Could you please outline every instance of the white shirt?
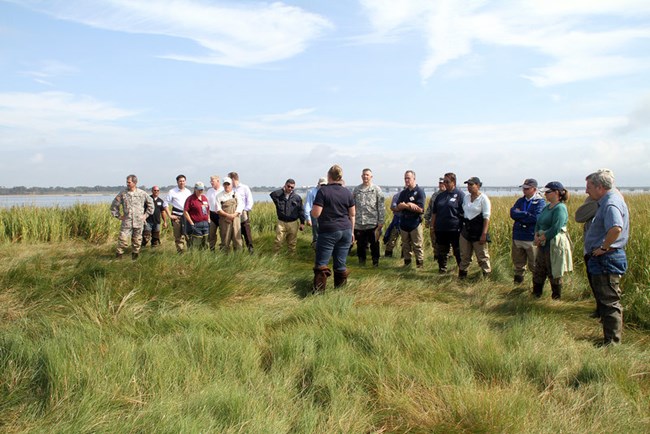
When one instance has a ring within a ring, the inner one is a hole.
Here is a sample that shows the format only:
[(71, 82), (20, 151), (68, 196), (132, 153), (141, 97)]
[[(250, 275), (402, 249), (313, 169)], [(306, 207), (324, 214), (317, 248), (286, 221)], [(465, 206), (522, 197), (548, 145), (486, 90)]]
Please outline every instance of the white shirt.
[(185, 203), (188, 197), (192, 195), (192, 191), (186, 188), (181, 190), (177, 187), (173, 187), (169, 192), (165, 201), (165, 207), (170, 203), (173, 207), (182, 211), (184, 208)]
[(467, 193), (464, 197), (462, 205), (465, 217), (470, 220), (482, 213), (484, 219), (489, 219), (491, 212), (491, 204), (489, 198), (485, 194), (481, 193), (472, 203), (471, 199), (471, 195)]
[(237, 199), (237, 204), (235, 212), (241, 214), (244, 209), (244, 202), (241, 195), (237, 194), (234, 190), (229, 193), (226, 193), (225, 190), (221, 190), (221, 191), (217, 193), (215, 200), (216, 206), (215, 210), (217, 211), (222, 210), (221, 203), (222, 202), (235, 198)]
[(251, 211), (253, 207), (254, 203), (252, 192), (248, 186), (244, 184), (239, 183), (237, 187), (233, 187), (233, 191), (237, 193), (242, 197), (244, 205), (244, 211)]
[(216, 212), (217, 208), (217, 206), (216, 197), (219, 192), (223, 191), (223, 187), (219, 187), (218, 191), (211, 187), (207, 190), (206, 194), (205, 194), (208, 200), (210, 210), (212, 210), (212, 212)]

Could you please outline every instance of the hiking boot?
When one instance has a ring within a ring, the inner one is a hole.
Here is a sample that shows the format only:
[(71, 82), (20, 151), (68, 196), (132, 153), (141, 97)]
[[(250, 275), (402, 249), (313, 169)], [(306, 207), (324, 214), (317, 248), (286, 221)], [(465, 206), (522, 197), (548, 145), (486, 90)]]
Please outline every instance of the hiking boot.
[(533, 295), (537, 298), (541, 298), (543, 290), (544, 284), (544, 282), (540, 283), (537, 283), (533, 282)]
[(522, 275), (515, 275), (514, 278), (514, 284), (522, 284), (524, 281), (524, 276)]
[(139, 255), (139, 253), (132, 253), (132, 260), (134, 261), (138, 259)]
[(459, 269), (458, 273), (458, 277), (460, 280), (464, 280), (468, 275), (468, 274), (467, 270), (461, 270)]
[(423, 261), (417, 261), (416, 259), (416, 268), (423, 268)]
[(317, 293), (321, 293), (325, 291), (327, 281), (328, 277), (332, 274), (331, 270), (326, 266), (321, 266), (323, 267), (313, 268), (314, 273), (314, 277), (312, 289), (312, 293), (316, 294)]
[(347, 284), (347, 278), (349, 275), (349, 271), (345, 270), (346, 271), (334, 271), (334, 287), (337, 288), (343, 286)]
[(385, 252), (384, 256), (387, 257), (393, 257), (393, 252), (391, 251), (385, 251)]

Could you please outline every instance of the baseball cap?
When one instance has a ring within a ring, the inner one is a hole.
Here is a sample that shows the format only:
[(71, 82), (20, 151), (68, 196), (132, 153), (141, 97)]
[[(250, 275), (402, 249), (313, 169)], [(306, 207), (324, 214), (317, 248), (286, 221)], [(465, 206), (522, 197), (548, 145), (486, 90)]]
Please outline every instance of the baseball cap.
[(563, 184), (557, 181), (552, 181), (554, 182), (550, 182), (545, 185), (545, 191), (553, 190), (556, 191), (564, 190), (564, 188)]
[(232, 186), (232, 182), (231, 178), (226, 176), (222, 180), (222, 184), (231, 184)]
[(199, 190), (204, 190), (205, 187), (203, 183), (199, 181), (200, 182), (196, 182), (194, 186), (194, 189)]
[(476, 184), (480, 186), (482, 186), (482, 184), (479, 178), (477, 177), (472, 177), (470, 178), (463, 183), (466, 184)]
[(324, 177), (320, 177), (318, 181), (318, 185), (326, 185), (327, 183), (327, 179)]
[(524, 180), (523, 184), (518, 187), (523, 188), (537, 188), (538, 186), (538, 181), (532, 178), (529, 178)]

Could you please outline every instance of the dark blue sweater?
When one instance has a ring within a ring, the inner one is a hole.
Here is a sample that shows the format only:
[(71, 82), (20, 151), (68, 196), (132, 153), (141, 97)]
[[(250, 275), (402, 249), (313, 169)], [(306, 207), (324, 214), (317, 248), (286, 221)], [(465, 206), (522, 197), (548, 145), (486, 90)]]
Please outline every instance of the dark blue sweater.
[(513, 231), (513, 240), (529, 241), (533, 241), (537, 219), (546, 204), (545, 200), (540, 195), (534, 195), (529, 202), (524, 196), (518, 199), (510, 210), (510, 217), (514, 220)]

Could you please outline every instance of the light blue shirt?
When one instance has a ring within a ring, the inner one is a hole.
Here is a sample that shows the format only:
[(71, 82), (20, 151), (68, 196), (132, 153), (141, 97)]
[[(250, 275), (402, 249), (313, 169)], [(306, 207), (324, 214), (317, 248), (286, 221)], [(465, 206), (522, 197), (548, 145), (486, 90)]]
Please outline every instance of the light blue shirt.
[(304, 208), (304, 212), (305, 220), (309, 222), (311, 222), (312, 221), (311, 216), (311, 211), (313, 206), (314, 200), (319, 189), (318, 185), (317, 187), (314, 187), (308, 191), (305, 201)]
[(622, 231), (616, 241), (608, 247), (621, 249), (626, 246), (629, 236), (629, 214), (627, 206), (622, 196), (616, 190), (612, 189), (605, 194), (598, 202), (598, 209), (590, 226), (586, 234), (584, 243), (586, 252), (590, 252), (600, 247), (602, 244), (608, 231), (613, 227), (620, 227)]

